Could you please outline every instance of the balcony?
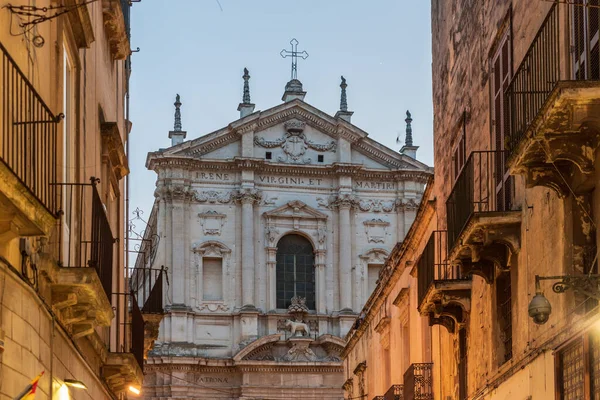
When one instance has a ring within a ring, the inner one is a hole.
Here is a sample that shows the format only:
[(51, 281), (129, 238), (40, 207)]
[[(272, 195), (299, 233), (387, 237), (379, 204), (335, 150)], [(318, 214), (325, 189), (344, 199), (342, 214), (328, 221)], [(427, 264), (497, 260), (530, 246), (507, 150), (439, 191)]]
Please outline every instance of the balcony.
[(130, 55), (129, 28), (129, 3), (118, 0), (101, 0), (103, 17), (106, 34), (113, 59), (118, 60), (124, 60)]
[(450, 333), (455, 333), (457, 325), (465, 323), (467, 316), (470, 311), (470, 302), (472, 281), (470, 276), (462, 274), (459, 265), (452, 265), (448, 263), (447, 252), (447, 231), (434, 231), (430, 237), (417, 265), (418, 281), (418, 308), (421, 315), (428, 316), (430, 325), (439, 324), (445, 326)]
[(54, 115), (7, 51), (0, 42), (0, 234), (0, 241), (4, 242), (20, 236), (48, 236), (56, 222), (57, 204), (56, 188), (50, 184), (56, 182), (58, 161), (57, 156), (57, 126), (63, 115)]
[(397, 385), (397, 384), (391, 386), (382, 398), (384, 400), (402, 400), (405, 398), (403, 397), (404, 391), (404, 385)]
[(110, 350), (102, 368), (102, 375), (113, 392), (118, 393), (126, 391), (130, 385), (140, 387), (143, 380), (144, 352), (144, 320), (136, 298), (133, 293), (114, 293), (113, 298), (113, 307), (116, 312), (116, 324), (111, 335)]
[(514, 182), (507, 169), (505, 162), (507, 154), (505, 151), (475, 151), (470, 154), (455, 183), (446, 203), (448, 233), (448, 260), (451, 265), (460, 265), (462, 275), (474, 274), (481, 276), (490, 284), (494, 281), (495, 267), (506, 269), (510, 264), (511, 256), (520, 250), (520, 236), (521, 214), (513, 204)]
[(154, 347), (154, 343), (158, 338), (160, 323), (164, 317), (163, 294), (164, 281), (168, 281), (166, 270), (163, 266), (161, 269), (155, 269), (147, 268), (134, 270), (131, 282), (132, 291), (135, 295), (136, 307), (139, 308), (138, 304), (143, 304), (140, 313), (142, 317), (143, 325), (143, 334), (144, 340), (142, 354), (142, 362), (146, 359), (148, 354)]
[(415, 363), (410, 366), (404, 374), (404, 383), (403, 387), (404, 391), (404, 400), (433, 400), (433, 375), (432, 371), (433, 363)]
[(57, 262), (45, 263), (43, 274), (50, 283), (52, 296), (51, 300), (52, 306), (64, 325), (69, 329), (71, 334), (76, 338), (94, 333), (97, 326), (109, 326), (114, 315), (110, 300), (113, 292), (113, 277), (114, 239), (105, 210), (96, 186), (98, 180), (92, 178), (90, 184), (55, 184), (56, 189), (59, 193), (60, 223), (57, 227), (59, 240), (57, 246), (57, 254), (51, 255)]
[(598, 25), (592, 22), (598, 18), (598, 8), (553, 4), (506, 90), (509, 132), (505, 145), (510, 154), (506, 164), (512, 173), (525, 176), (526, 187), (544, 186), (556, 191), (560, 197), (569, 196), (571, 189), (577, 194), (592, 190), (594, 186), (593, 174), (595, 153), (599, 143), (600, 121), (597, 117), (600, 113), (600, 45), (597, 38), (600, 33)]
[(153, 208), (143, 236), (135, 238), (129, 238), (129, 240), (141, 242), (133, 246), (137, 253), (137, 257), (134, 269), (131, 271), (129, 285), (132, 292), (135, 296), (138, 306), (141, 307), (141, 312), (144, 323), (144, 340), (143, 359), (146, 359), (149, 351), (153, 349), (154, 343), (158, 337), (160, 323), (164, 315), (163, 298), (163, 291), (165, 283), (169, 285), (167, 270), (164, 266), (157, 268), (153, 268), (154, 262), (158, 248), (160, 238), (157, 232), (157, 208)]

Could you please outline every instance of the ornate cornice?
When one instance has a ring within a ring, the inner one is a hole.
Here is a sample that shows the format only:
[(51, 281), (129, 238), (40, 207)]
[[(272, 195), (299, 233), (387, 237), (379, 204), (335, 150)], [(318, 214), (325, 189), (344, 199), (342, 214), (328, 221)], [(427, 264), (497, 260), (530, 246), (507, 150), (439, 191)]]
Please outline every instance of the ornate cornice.
[(278, 175), (296, 175), (330, 177), (336, 177), (340, 175), (348, 175), (357, 179), (370, 180), (375, 179), (385, 181), (413, 181), (425, 183), (429, 177), (433, 175), (430, 170), (407, 170), (397, 169), (388, 171), (365, 169), (362, 164), (341, 164), (337, 163), (328, 165), (299, 165), (267, 162), (263, 159), (237, 157), (232, 160), (204, 160), (182, 156), (164, 154), (157, 152), (148, 155), (147, 167), (152, 170), (179, 169), (194, 171), (201, 169), (208, 170), (231, 171), (251, 170)]

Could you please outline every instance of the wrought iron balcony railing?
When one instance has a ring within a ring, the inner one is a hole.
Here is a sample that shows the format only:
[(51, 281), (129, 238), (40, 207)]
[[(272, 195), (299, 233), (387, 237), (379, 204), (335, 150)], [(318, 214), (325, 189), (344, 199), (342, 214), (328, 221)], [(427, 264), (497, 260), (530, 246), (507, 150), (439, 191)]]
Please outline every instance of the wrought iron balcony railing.
[(433, 376), (432, 371), (433, 363), (415, 363), (410, 366), (404, 374), (404, 400), (429, 400), (433, 399)]
[(391, 386), (382, 398), (384, 400), (402, 400), (405, 398), (403, 397), (404, 391), (404, 385), (400, 385), (396, 384)]
[(506, 148), (511, 151), (517, 148), (518, 144), (523, 138), (529, 127), (545, 103), (560, 78), (559, 25), (559, 16), (557, 4), (553, 4), (541, 27), (537, 33), (531, 45), (506, 90), (510, 119), (509, 123), (510, 133), (507, 139)]
[(61, 266), (69, 268), (81, 268), (86, 267), (95, 268), (107, 296), (111, 300), (113, 280), (113, 260), (115, 239), (112, 234), (109, 221), (103, 204), (97, 189), (98, 180), (92, 177), (89, 184), (70, 183), (54, 185), (59, 193), (60, 237), (58, 253), (58, 259)]
[(56, 187), (52, 185), (57, 179), (58, 152), (57, 147), (58, 140), (57, 131), (57, 126), (63, 115), (57, 116), (53, 114), (3, 45), (0, 42), (0, 162), (4, 163), (51, 214), (56, 215), (57, 205)]
[[(137, 300), (133, 294), (131, 296), (131, 351), (136, 359), (143, 372), (144, 360), (145, 332), (144, 327), (145, 323), (143, 317), (142, 312), (137, 304)], [(161, 310), (162, 308), (162, 286), (161, 288)]]
[(447, 235), (447, 231), (434, 231), (430, 237), (417, 265), (418, 277), (418, 301), (419, 307), (425, 298), (432, 284), (438, 282), (461, 281), (471, 279), (470, 276), (466, 276), (462, 274), (459, 266), (449, 264), (447, 256), (448, 252)]
[[(567, 5), (556, 2), (552, 5), (548, 13), (506, 90), (507, 106), (509, 113), (509, 134), (506, 139), (505, 147), (510, 153), (511, 158), (517, 149), (560, 81), (595, 81), (600, 79), (600, 43), (598, 39), (600, 32), (598, 5), (591, 4), (589, 0), (581, 0)], [(561, 71), (561, 66), (571, 65), (570, 71)], [(569, 10), (567, 19), (560, 14), (564, 10)]]
[(457, 240), (471, 218), (476, 214), (509, 211), (513, 209), (513, 179), (509, 174), (506, 168), (506, 159), (507, 153), (503, 151), (475, 151), (470, 154), (468, 159), (461, 171), (446, 202), (448, 233), (448, 253), (457, 244)]

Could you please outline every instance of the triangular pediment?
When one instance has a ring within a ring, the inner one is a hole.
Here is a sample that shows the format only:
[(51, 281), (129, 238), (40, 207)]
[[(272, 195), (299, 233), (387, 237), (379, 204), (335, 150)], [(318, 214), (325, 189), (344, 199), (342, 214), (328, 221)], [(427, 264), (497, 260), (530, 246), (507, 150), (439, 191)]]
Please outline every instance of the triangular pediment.
[(263, 215), (267, 218), (273, 218), (271, 219), (282, 218), (314, 219), (323, 220), (327, 220), (327, 215), (317, 210), (298, 200), (288, 202), (288, 203), (273, 210), (265, 212)]
[[(238, 157), (242, 157), (241, 148), (242, 137), (246, 134), (253, 132), (255, 141), (276, 145), (285, 143), (286, 124), (299, 123), (309, 128), (316, 138), (310, 137), (307, 133), (306, 144), (312, 144), (316, 149), (334, 153), (338, 138), (342, 137), (349, 142), (353, 155), (360, 154), (352, 163), (363, 164), (368, 168), (395, 170), (428, 170), (428, 166), (412, 158), (391, 149), (369, 138), (367, 132), (340, 118), (333, 117), (303, 101), (297, 99), (271, 108), (264, 111), (259, 111), (231, 123), (227, 126), (216, 131), (192, 140), (182, 143), (161, 151), (163, 156), (180, 156), (204, 159), (232, 159)], [(288, 163), (286, 159), (274, 158), (271, 163)], [(278, 130), (277, 136), (269, 138), (268, 133), (274, 129)], [(313, 159), (311, 163), (315, 164), (317, 160)], [(331, 160), (337, 161), (332, 155)], [(228, 151), (222, 150), (226, 147)]]

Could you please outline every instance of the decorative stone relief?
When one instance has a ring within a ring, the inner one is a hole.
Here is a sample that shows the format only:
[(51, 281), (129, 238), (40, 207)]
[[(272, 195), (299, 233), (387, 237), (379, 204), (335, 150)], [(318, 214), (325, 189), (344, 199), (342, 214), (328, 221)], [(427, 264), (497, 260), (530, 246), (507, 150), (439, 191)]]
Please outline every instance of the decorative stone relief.
[(197, 202), (204, 203), (206, 202), (212, 204), (218, 203), (222, 204), (226, 204), (231, 202), (235, 199), (236, 192), (233, 191), (229, 192), (222, 192), (209, 190), (200, 192), (196, 191), (193, 191), (192, 200)]
[(395, 201), (391, 200), (388, 201), (384, 200), (370, 200), (360, 199), (355, 202), (355, 206), (359, 208), (360, 210), (365, 212), (370, 211), (378, 213), (379, 212), (393, 212), (395, 209)]
[(279, 234), (279, 230), (273, 226), (267, 225), (265, 227), (265, 234), (266, 242), (268, 246), (272, 247), (275, 245), (275, 241), (277, 237)]
[(298, 164), (310, 164), (313, 160), (304, 157), (307, 149), (312, 149), (321, 152), (331, 151), (336, 152), (337, 143), (334, 141), (324, 144), (317, 144), (309, 140), (303, 132), (305, 126), (304, 122), (297, 120), (290, 120), (285, 123), (285, 128), (287, 132), (284, 136), (276, 140), (270, 141), (258, 136), (254, 138), (255, 145), (265, 148), (272, 148), (281, 147), (285, 155), (277, 157), (279, 162), (288, 162)]
[(294, 343), (288, 352), (283, 356), (283, 360), (295, 362), (300, 361), (317, 361), (317, 357), (313, 351), (310, 348), (306, 342), (302, 341), (303, 342), (298, 342)]
[(233, 193), (233, 198), (237, 201), (241, 203), (248, 203), (253, 204), (261, 201), (262, 197), (262, 191), (252, 188), (245, 188), (247, 189), (242, 189)]
[(219, 312), (226, 312), (230, 310), (230, 308), (228, 305), (221, 303), (201, 303), (198, 307), (199, 312), (200, 311)]
[(387, 228), (390, 224), (389, 222), (379, 218), (380, 219), (375, 219), (367, 220), (363, 222), (367, 236), (368, 242), (380, 243), (384, 243), (386, 239), (387, 232)]
[(276, 200), (278, 200), (278, 197), (274, 196), (275, 197), (270, 197), (266, 196), (264, 197), (260, 204), (264, 206), (272, 206), (276, 204)]
[(203, 235), (221, 235), (221, 231), (225, 223), (226, 218), (225, 214), (218, 213), (217, 211), (208, 211), (203, 213), (199, 213), (198, 215), (200, 218), (200, 223), (203, 229)]
[(397, 199), (395, 203), (395, 205), (398, 209), (407, 211), (410, 210), (417, 210), (419, 206), (420, 202), (420, 199), (411, 198), (409, 199)]

